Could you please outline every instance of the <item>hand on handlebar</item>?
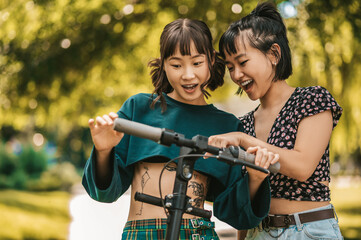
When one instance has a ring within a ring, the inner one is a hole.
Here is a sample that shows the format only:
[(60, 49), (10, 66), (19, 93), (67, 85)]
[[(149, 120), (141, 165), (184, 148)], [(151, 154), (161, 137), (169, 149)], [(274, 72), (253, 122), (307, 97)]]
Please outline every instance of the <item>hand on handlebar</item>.
[[(248, 153), (254, 154), (256, 155), (254, 164), (263, 168), (268, 169), (271, 164), (274, 164), (278, 162), (279, 158), (279, 154), (276, 154), (267, 150), (266, 148), (262, 148), (258, 146), (254, 147), (249, 147), (247, 150)], [(268, 175), (266, 174), (261, 172), (247, 167), (247, 170), (250, 176), (250, 177), (257, 178), (261, 180), (262, 180)]]
[(124, 134), (113, 129), (113, 124), (115, 119), (119, 117), (118, 116), (115, 112), (111, 112), (107, 115), (99, 116), (97, 116), (95, 120), (93, 119), (89, 119), (88, 123), (90, 128), (92, 139), (95, 146), (96, 150), (100, 152), (105, 151), (109, 151), (120, 142)]

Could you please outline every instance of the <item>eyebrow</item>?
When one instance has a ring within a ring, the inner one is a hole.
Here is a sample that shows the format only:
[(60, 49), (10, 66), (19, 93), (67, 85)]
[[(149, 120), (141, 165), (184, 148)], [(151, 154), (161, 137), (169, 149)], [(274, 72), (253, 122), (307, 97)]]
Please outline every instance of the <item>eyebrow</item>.
[[(247, 53), (242, 53), (233, 58), (236, 60), (237, 60), (242, 57), (247, 55), (245, 54)], [(225, 64), (231, 63), (229, 61), (225, 61)]]
[[(203, 54), (198, 54), (190, 57), (193, 59), (199, 57), (203, 57)], [(181, 60), (181, 58), (173, 56), (168, 59), (170, 60)]]

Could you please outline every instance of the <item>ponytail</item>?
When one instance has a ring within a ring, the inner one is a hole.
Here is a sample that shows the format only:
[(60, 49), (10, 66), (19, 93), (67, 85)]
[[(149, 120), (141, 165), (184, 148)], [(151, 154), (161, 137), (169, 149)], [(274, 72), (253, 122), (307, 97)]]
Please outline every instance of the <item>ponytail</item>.
[[(213, 66), (210, 66), (211, 72), (211, 76), (208, 82), (208, 83), (207, 87), (212, 91), (213, 91), (224, 84), (225, 67), (225, 63), (218, 52), (215, 52), (214, 57), (214, 62)], [(210, 59), (208, 64), (212, 64), (212, 59)]]
[(154, 108), (158, 100), (162, 101), (161, 102), (161, 107), (164, 112), (166, 108), (166, 101), (163, 95), (163, 92), (168, 93), (172, 91), (173, 89), (168, 81), (164, 70), (163, 69), (162, 63), (160, 58), (157, 58), (150, 61), (149, 61), (148, 65), (151, 69), (150, 76), (151, 74), (152, 83), (154, 87), (154, 90), (152, 94), (152, 98), (156, 93), (157, 96), (153, 100), (151, 104), (151, 108)]

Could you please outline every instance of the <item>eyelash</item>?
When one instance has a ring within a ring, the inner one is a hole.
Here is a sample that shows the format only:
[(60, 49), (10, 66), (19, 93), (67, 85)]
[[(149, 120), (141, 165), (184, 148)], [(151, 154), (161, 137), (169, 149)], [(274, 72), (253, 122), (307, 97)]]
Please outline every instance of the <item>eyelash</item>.
[(239, 64), (242, 66), (247, 62), (249, 61), (247, 60), (243, 61)]
[[(172, 64), (171, 66), (175, 68), (178, 68), (182, 65), (178, 64)], [(205, 62), (201, 61), (199, 62), (195, 62), (194, 65), (197, 66), (201, 65), (201, 64)]]
[[(240, 66), (244, 66), (247, 61), (248, 63), (248, 60), (246, 60), (239, 63)], [(233, 71), (233, 67), (227, 67), (229, 71), (229, 72)]]

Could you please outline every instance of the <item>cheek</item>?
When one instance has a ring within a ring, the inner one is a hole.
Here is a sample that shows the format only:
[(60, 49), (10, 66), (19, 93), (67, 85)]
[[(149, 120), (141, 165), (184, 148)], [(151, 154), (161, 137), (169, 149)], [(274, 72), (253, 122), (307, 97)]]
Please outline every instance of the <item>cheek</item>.
[(202, 80), (207, 81), (210, 79), (211, 75), (210, 71), (208, 67), (205, 67), (202, 71), (202, 76), (204, 79)]
[(165, 69), (165, 73), (169, 82), (174, 81), (175, 75), (174, 71), (170, 70), (166, 68)]

